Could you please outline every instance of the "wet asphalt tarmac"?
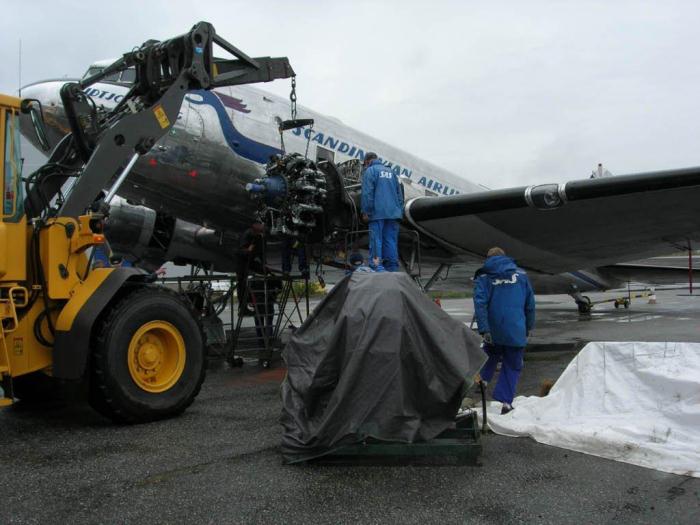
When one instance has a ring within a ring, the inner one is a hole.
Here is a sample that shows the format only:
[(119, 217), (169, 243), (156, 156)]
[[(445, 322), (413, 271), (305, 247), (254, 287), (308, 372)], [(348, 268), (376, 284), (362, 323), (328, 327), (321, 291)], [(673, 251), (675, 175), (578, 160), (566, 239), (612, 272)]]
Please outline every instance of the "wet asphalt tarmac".
[[(485, 435), (480, 466), (284, 466), (278, 448), (281, 433), (279, 391), (284, 369), (263, 370), (249, 364), (240, 369), (228, 369), (220, 364), (211, 370), (199, 398), (183, 416), (169, 421), (129, 427), (114, 426), (80, 403), (36, 408), (19, 404), (0, 413), (0, 454), (0, 523), (553, 523), (700, 523), (700, 480), (668, 474), (547, 446), (529, 440)], [(539, 323), (532, 340), (535, 351), (528, 353), (520, 393), (536, 394), (543, 379), (558, 377), (584, 340), (700, 340), (700, 298), (680, 297), (673, 291), (659, 293), (659, 305), (634, 302), (630, 311), (614, 310), (611, 304), (599, 305), (589, 319), (580, 318), (567, 298), (542, 298), (538, 309)], [(470, 317), (470, 300), (443, 301), (443, 307), (466, 322)]]

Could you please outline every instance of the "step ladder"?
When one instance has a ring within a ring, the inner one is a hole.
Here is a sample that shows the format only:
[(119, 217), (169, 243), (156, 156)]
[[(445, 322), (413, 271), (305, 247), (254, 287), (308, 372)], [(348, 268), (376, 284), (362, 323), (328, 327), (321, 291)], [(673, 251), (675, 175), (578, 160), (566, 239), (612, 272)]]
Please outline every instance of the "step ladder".
[[(304, 320), (300, 303), (305, 296), (308, 316), (309, 292), (308, 278), (301, 276), (281, 276), (272, 274), (258, 275), (248, 275), (243, 296), (238, 298), (238, 312), (227, 354), (227, 361), (232, 366), (242, 366), (244, 357), (253, 358), (257, 357), (259, 364), (266, 368), (270, 367), (276, 351), (280, 352), (284, 345), (280, 336), (287, 327), (297, 328), (294, 322), (297, 318), (300, 326)], [(304, 292), (301, 296), (294, 290), (294, 283), (304, 282)], [(244, 326), (244, 320), (253, 318), (254, 326)]]
[(7, 335), (17, 329), (19, 323), (18, 321), (16, 307), (18, 306), (23, 307), (27, 305), (28, 297), (27, 290), (23, 287), (14, 286), (7, 288), (3, 288), (3, 295), (0, 299), (0, 408), (12, 405), (14, 401), (13, 394), (12, 379), (9, 354), (7, 346)]

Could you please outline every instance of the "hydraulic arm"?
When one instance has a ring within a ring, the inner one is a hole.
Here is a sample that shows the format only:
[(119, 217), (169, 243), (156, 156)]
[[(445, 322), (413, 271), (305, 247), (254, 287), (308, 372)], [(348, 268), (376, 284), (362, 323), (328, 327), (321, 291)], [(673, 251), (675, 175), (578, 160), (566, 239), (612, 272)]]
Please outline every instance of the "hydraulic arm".
[[(187, 91), (267, 81), (295, 75), (286, 58), (251, 58), (217, 35), (211, 25), (201, 21), (186, 34), (161, 42), (149, 40), (92, 77), (63, 85), (60, 94), (70, 131), (55, 147), (46, 164), (22, 180), (19, 129), (19, 112), (29, 114), (38, 138), (46, 136), (36, 101), (0, 96), (0, 187), (4, 188), (0, 210), (0, 406), (37, 396), (43, 379), (87, 380), (89, 402), (101, 413), (119, 422), (141, 422), (173, 416), (185, 410), (198, 394), (206, 371), (206, 347), (198, 316), (191, 304), (166, 288), (151, 284), (155, 278), (136, 268), (93, 265), (91, 258), (105, 239), (102, 234), (103, 206), (114, 196), (137, 160), (174, 126)], [(84, 90), (112, 73), (133, 68), (136, 81), (117, 106), (109, 110), (98, 108)], [(234, 58), (216, 58), (215, 49), (221, 49)]]
[[(60, 198), (55, 210), (57, 216), (78, 217), (88, 208), (120, 168), (124, 168), (109, 196), (114, 194), (139, 156), (148, 152), (158, 139), (167, 133), (174, 124), (187, 91), (262, 82), (291, 77), (294, 73), (287, 58), (250, 57), (216, 34), (213, 25), (201, 21), (187, 33), (162, 42), (149, 40), (139, 48), (124, 55), (99, 73), (78, 82), (66, 83), (61, 90), (61, 97), (71, 130), (56, 148), (44, 169), (40, 170), (28, 195), (27, 208), (31, 218), (43, 214), (70, 176), (77, 180), (65, 198)], [(113, 73), (132, 67), (136, 70), (136, 80), (129, 92), (114, 109), (106, 113), (100, 112), (90, 98), (84, 94), (84, 89)], [(213, 53), (217, 47), (236, 58), (230, 59), (216, 58)]]

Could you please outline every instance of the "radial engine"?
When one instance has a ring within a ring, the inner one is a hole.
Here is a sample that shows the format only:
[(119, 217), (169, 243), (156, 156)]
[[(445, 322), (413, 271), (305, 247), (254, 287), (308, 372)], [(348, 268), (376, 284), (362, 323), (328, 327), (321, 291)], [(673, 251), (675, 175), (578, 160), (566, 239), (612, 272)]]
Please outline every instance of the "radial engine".
[(337, 221), (329, 220), (331, 214), (342, 214), (347, 202), (339, 174), (331, 163), (325, 162), (318, 164), (297, 153), (273, 156), (266, 168), (266, 175), (246, 185), (246, 189), (254, 199), (258, 201), (258, 211), (260, 218), (270, 227), (270, 235), (306, 239), (311, 242), (317, 242), (326, 238)]

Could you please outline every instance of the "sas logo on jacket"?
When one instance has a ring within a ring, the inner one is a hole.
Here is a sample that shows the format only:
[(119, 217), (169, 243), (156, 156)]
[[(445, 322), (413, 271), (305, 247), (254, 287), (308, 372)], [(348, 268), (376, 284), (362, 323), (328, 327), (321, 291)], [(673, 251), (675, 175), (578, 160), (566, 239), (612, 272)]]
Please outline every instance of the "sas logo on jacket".
[(496, 279), (491, 282), (495, 286), (506, 284), (516, 284), (517, 282), (517, 278), (518, 274), (514, 273), (511, 278), (512, 279)]

